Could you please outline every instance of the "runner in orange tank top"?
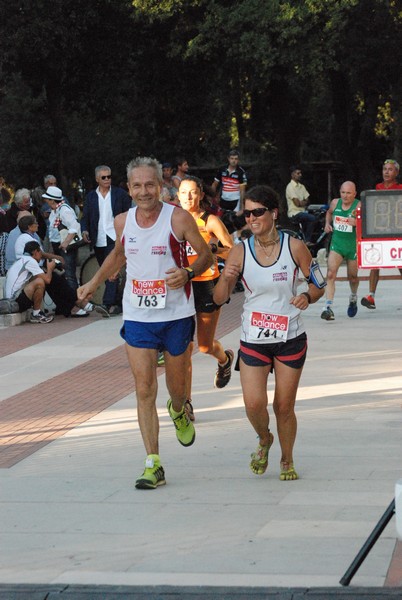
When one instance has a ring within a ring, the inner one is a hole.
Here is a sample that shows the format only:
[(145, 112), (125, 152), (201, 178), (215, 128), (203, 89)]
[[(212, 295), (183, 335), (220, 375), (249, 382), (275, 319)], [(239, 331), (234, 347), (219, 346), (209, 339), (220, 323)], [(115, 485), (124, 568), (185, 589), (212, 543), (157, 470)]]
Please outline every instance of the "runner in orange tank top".
[[(181, 206), (192, 215), (196, 222), (202, 236), (211, 249), (215, 259), (213, 264), (203, 273), (192, 279), (196, 313), (197, 331), (197, 339), (200, 352), (209, 354), (217, 359), (218, 367), (214, 382), (215, 387), (222, 388), (228, 384), (231, 376), (231, 368), (234, 355), (232, 350), (225, 350), (220, 342), (214, 338), (217, 324), (220, 313), (220, 307), (215, 304), (212, 298), (214, 287), (219, 277), (219, 272), (216, 257), (225, 259), (233, 245), (233, 241), (225, 226), (217, 216), (206, 212), (203, 207), (202, 202), (204, 195), (202, 183), (198, 177), (188, 176), (181, 181), (178, 192), (178, 196)], [(194, 420), (193, 408), (191, 402), (191, 374), (189, 375), (189, 386), (186, 407), (190, 419)], [(190, 265), (196, 260), (197, 256), (190, 244), (187, 244), (187, 257)]]

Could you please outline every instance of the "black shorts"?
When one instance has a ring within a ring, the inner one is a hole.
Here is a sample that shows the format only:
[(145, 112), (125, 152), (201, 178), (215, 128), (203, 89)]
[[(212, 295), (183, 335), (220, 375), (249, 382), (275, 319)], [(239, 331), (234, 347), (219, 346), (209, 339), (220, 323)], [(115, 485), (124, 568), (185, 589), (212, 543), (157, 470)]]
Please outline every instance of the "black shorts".
[(221, 208), (226, 210), (230, 210), (234, 211), (235, 210), (238, 203), (238, 200), (231, 201), (222, 199), (220, 199), (220, 203), (219, 203)]
[(239, 370), (238, 365), (240, 357), (247, 366), (270, 366), (272, 370), (275, 359), (288, 366), (295, 369), (302, 368), (306, 359), (307, 349), (307, 336), (305, 332), (296, 337), (285, 342), (269, 344), (258, 344), (240, 341), (240, 349), (238, 355), (238, 359), (235, 370)]
[(213, 298), (213, 294), (214, 288), (219, 278), (213, 280), (201, 281), (192, 281), (195, 306), (196, 312), (203, 313), (211, 313), (217, 310), (221, 307), (214, 303)]
[(23, 312), (27, 310), (33, 306), (33, 301), (27, 297), (27, 296), (23, 290), (22, 290), (19, 295), (15, 300), (17, 303), (19, 307), (19, 312)]

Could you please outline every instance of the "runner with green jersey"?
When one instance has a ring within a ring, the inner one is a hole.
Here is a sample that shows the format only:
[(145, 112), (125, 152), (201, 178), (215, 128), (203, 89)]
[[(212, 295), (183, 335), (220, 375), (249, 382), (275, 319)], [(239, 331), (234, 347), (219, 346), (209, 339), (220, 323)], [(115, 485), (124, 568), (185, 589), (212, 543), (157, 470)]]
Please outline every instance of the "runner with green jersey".
[(325, 231), (332, 234), (327, 271), (326, 306), (321, 314), (321, 318), (328, 321), (333, 321), (335, 317), (332, 306), (335, 292), (335, 282), (338, 270), (344, 259), (347, 264), (347, 275), (351, 291), (347, 313), (348, 317), (354, 317), (357, 313), (357, 291), (359, 283), (358, 278), (356, 234), (356, 215), (360, 202), (356, 197), (356, 188), (354, 182), (347, 181), (342, 184), (340, 192), (341, 198), (332, 200), (326, 215)]

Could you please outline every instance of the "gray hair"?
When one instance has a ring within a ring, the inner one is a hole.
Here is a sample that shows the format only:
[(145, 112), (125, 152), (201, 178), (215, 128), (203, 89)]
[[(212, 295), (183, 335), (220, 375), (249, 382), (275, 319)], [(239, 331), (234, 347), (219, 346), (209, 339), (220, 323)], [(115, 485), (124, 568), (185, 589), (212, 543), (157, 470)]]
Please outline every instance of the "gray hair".
[(131, 172), (137, 168), (142, 167), (149, 167), (154, 169), (158, 180), (160, 184), (163, 183), (162, 167), (160, 163), (156, 159), (149, 157), (138, 157), (133, 159), (128, 163), (127, 168), (127, 179), (130, 180)]
[(97, 178), (97, 177), (101, 171), (107, 170), (111, 172), (111, 168), (109, 166), (105, 165), (100, 165), (95, 168), (95, 178)]
[(392, 159), (386, 159), (383, 164), (392, 164), (394, 165), (396, 170), (399, 172), (400, 168), (400, 166), (398, 162), (396, 160)]
[(46, 182), (47, 184), (50, 180), (54, 180), (57, 184), (57, 180), (56, 176), (52, 175), (53, 174), (49, 174), (45, 176), (44, 177), (44, 184), (46, 187)]
[(17, 206), (20, 206), (23, 202), (25, 198), (30, 197), (30, 191), (26, 188), (22, 188), (20, 189), (19, 189), (15, 192), (14, 201)]
[(37, 222), (35, 216), (33, 215), (23, 216), (19, 221), (18, 224), (20, 231), (24, 233), (27, 232), (30, 226)]

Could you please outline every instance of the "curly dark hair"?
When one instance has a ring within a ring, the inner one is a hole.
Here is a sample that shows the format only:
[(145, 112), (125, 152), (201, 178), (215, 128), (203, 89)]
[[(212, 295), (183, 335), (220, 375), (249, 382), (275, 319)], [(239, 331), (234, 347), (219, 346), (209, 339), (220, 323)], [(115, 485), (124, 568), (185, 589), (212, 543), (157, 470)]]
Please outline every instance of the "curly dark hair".
[(245, 201), (250, 200), (254, 202), (258, 202), (270, 210), (279, 209), (279, 195), (270, 186), (266, 185), (258, 185), (253, 187), (245, 193)]

